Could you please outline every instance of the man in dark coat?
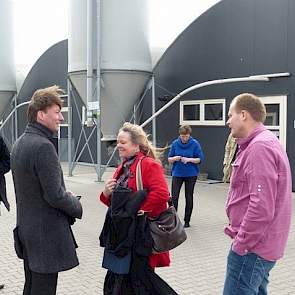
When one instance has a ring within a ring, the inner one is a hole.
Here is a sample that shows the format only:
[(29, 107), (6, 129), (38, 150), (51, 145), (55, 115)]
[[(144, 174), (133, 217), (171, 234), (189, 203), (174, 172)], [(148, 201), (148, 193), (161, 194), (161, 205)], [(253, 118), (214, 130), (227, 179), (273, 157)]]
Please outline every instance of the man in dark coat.
[(23, 295), (56, 295), (58, 272), (70, 269), (79, 264), (76, 252), (76, 243), (70, 226), (76, 218), (82, 218), (82, 207), (78, 199), (71, 192), (66, 191), (61, 168), (56, 150), (53, 141), (53, 136), (59, 131), (59, 124), (64, 120), (61, 112), (62, 102), (60, 96), (62, 92), (57, 85), (43, 89), (37, 90), (33, 95), (27, 111), (28, 123), (24, 133), (16, 142), (13, 147), (11, 157), (11, 166), (15, 188), (17, 212), (17, 226), (14, 232), (16, 249), (18, 256), (24, 258), (25, 283)]
[[(0, 204), (2, 201), (8, 211), (10, 210), (10, 206), (7, 200), (6, 189), (6, 185), (4, 173), (5, 175), (10, 169), (10, 154), (8, 150), (2, 137), (0, 135)], [(0, 284), (0, 289), (4, 288), (4, 284)]]

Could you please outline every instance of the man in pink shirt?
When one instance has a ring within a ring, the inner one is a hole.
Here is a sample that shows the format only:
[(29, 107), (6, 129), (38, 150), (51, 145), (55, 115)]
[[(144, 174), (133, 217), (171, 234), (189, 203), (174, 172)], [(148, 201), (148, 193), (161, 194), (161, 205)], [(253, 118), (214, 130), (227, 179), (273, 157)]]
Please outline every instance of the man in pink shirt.
[(232, 246), (228, 256), (226, 276), (223, 295), (266, 295), (269, 273), (274, 266), (277, 260), (283, 256), (290, 228), (291, 218), (291, 173), (288, 158), (278, 139), (263, 125), (266, 115), (265, 107), (259, 98), (252, 94), (244, 93), (235, 97), (230, 106), (228, 114), (229, 118), (227, 122), (231, 130), (233, 137), (237, 138), (239, 148), (236, 159), (232, 164), (233, 168), (226, 207), (226, 212), (229, 219), (229, 224), (225, 229), (225, 233), (233, 239)]

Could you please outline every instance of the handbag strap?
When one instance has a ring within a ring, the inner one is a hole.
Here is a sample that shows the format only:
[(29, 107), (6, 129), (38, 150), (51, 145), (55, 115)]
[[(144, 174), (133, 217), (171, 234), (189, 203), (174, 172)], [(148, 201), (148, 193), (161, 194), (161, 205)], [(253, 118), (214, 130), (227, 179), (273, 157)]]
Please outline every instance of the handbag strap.
[[(144, 157), (141, 157), (138, 162), (136, 168), (136, 184), (137, 190), (142, 190), (143, 188), (142, 175), (141, 166), (141, 162)], [(169, 200), (167, 201), (169, 206), (169, 207), (173, 206), (172, 198), (173, 197), (169, 196)]]
[(142, 176), (141, 167), (141, 162), (144, 157), (141, 157), (138, 162), (136, 168), (136, 182), (137, 190), (142, 190), (143, 188)]

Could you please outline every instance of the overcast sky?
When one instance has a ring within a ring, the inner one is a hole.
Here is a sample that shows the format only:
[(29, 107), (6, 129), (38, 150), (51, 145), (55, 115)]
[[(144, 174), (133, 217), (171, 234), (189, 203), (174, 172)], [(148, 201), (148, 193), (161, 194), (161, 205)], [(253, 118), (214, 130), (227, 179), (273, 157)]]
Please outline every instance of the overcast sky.
[[(67, 30), (68, 0), (10, 0), (13, 2), (15, 39), (14, 37), (15, 51), (15, 60), (17, 65), (33, 65), (38, 58), (52, 45), (59, 41), (67, 38)], [(218, 0), (149, 0), (150, 4), (150, 41), (151, 47), (168, 47), (173, 41), (192, 21), (209, 7), (220, 1)]]

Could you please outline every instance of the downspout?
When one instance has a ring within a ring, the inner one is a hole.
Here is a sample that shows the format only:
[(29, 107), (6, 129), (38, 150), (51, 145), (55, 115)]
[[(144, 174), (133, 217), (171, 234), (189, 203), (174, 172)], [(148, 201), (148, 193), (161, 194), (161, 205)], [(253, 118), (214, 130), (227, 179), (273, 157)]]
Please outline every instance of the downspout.
[(101, 71), (100, 67), (101, 63), (101, 0), (97, 0), (96, 5), (97, 5), (96, 26), (97, 32), (96, 36), (97, 50), (96, 55), (97, 53), (97, 61), (96, 82), (97, 106), (96, 118), (97, 130), (97, 181), (101, 181), (102, 174), (101, 163), (101, 90), (100, 82), (101, 78)]
[(93, 1), (95, 0), (87, 0), (87, 73), (86, 77), (87, 89), (87, 126), (91, 127), (93, 124), (92, 111), (89, 109), (91, 104), (93, 100), (92, 96), (93, 94), (93, 33), (94, 35), (93, 28)]

